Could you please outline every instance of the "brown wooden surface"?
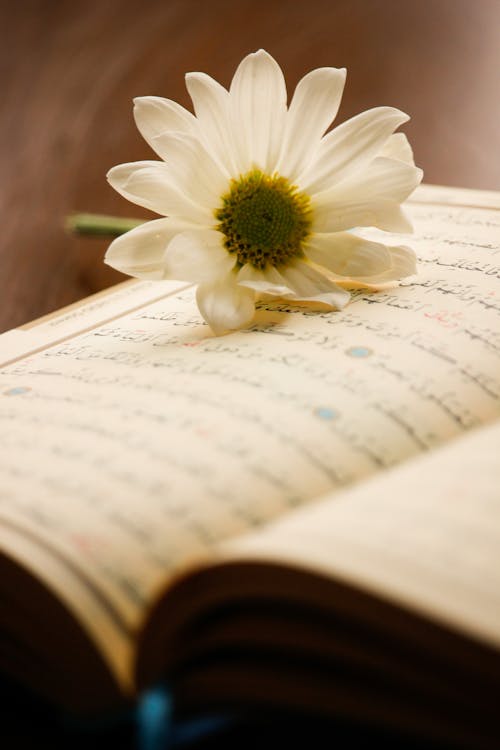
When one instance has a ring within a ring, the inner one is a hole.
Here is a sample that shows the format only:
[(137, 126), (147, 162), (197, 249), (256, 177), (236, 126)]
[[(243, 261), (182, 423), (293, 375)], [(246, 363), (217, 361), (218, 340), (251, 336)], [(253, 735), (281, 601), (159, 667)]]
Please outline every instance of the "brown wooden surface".
[(124, 278), (102, 264), (106, 241), (68, 237), (63, 228), (64, 216), (74, 210), (141, 216), (148, 214), (120, 198), (106, 183), (105, 172), (116, 163), (152, 157), (152, 153), (136, 131), (131, 111), (132, 96), (151, 94), (167, 96), (189, 106), (182, 75), (189, 70), (204, 70), (227, 85), (240, 58), (261, 46), (273, 54), (284, 69), (290, 90), (309, 68), (327, 65), (348, 67), (348, 81), (339, 120), (367, 108), (383, 104), (398, 106), (413, 116), (406, 129), (427, 182), (500, 189), (500, 0), (211, 0), (16, 0), (0, 0), (1, 47), (0, 190), (0, 253), (2, 288), (0, 330), (17, 325)]

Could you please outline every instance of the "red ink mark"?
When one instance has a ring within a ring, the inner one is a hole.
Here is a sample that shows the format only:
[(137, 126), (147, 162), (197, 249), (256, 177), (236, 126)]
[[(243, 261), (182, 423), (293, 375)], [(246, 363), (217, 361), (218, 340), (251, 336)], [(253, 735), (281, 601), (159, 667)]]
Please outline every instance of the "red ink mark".
[(207, 438), (211, 436), (211, 432), (208, 430), (202, 428), (198, 428), (197, 427), (196, 432), (200, 437)]
[(423, 315), (429, 319), (434, 320), (440, 325), (447, 328), (456, 328), (463, 317), (462, 312), (458, 311), (453, 312), (445, 310), (440, 310), (442, 311), (426, 312)]
[(92, 554), (95, 549), (99, 547), (99, 540), (92, 536), (91, 535), (79, 533), (78, 532), (70, 535), (70, 539), (75, 546), (82, 552), (88, 554)]

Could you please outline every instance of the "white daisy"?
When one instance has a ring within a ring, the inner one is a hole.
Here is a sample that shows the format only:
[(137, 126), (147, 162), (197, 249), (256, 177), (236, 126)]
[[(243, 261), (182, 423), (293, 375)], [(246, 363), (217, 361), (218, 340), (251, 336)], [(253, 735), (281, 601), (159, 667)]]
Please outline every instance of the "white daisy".
[(294, 301), (315, 301), (334, 309), (342, 309), (351, 295), (332, 279), (373, 284), (400, 279), (416, 272), (415, 255), (410, 248), (369, 241), (353, 234), (352, 228), (372, 226), (390, 232), (413, 231), (401, 205), (422, 179), (422, 171), (415, 166), (406, 136), (392, 133), (410, 117), (396, 108), (376, 107), (349, 119), (324, 135), (338, 111), (345, 81), (346, 69), (322, 68), (311, 71), (298, 84), (288, 109), (283, 71), (269, 54), (262, 49), (242, 59), (228, 91), (205, 73), (188, 73), (185, 81), (194, 106), (195, 116), (174, 101), (155, 97), (136, 98), (134, 114), (140, 133), (163, 161), (145, 161), (118, 165), (108, 172), (109, 183), (125, 198), (166, 217), (150, 221), (116, 239), (108, 249), (104, 262), (125, 273), (143, 279), (178, 279), (197, 283), (197, 302), (202, 315), (216, 334), (239, 328), (251, 321), (259, 293), (275, 295)]

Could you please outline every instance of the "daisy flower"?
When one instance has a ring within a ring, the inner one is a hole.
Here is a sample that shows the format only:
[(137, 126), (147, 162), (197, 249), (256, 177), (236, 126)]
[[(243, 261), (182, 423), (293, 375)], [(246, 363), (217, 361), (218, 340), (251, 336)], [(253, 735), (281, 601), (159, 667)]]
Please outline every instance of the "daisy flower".
[(139, 131), (161, 160), (116, 165), (107, 175), (110, 184), (127, 199), (164, 217), (143, 224), (112, 241), (104, 262), (125, 273), (143, 279), (177, 279), (197, 283), (197, 303), (203, 317), (216, 334), (240, 328), (252, 320), (258, 295), (275, 295), (294, 302), (313, 301), (337, 310), (345, 306), (351, 295), (334, 280), (373, 284), (397, 280), (416, 273), (415, 253), (410, 248), (369, 241), (351, 231), (356, 228), (376, 227), (387, 232), (410, 232), (413, 228), (400, 206), (422, 179), (422, 171), (414, 166), (411, 149), (404, 134), (393, 132), (410, 118), (403, 111), (387, 106), (369, 109), (326, 132), (338, 112), (347, 71), (328, 67), (312, 70), (298, 83), (288, 108), (284, 74), (275, 60), (264, 49), (246, 56), (237, 68), (228, 91), (205, 73), (187, 73), (186, 80), (195, 116), (174, 101), (152, 96), (135, 99), (134, 117)]

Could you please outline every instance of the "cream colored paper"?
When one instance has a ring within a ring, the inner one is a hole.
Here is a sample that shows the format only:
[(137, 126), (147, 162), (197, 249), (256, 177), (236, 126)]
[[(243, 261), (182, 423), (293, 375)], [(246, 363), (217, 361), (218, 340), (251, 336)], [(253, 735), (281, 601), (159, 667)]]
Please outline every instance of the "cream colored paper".
[[(414, 203), (410, 208), (418, 231), (410, 240), (421, 256), (419, 276), (379, 292), (357, 291), (351, 304), (342, 312), (320, 312), (284, 305), (262, 305), (252, 328), (215, 339), (198, 314), (191, 289), (173, 293), (124, 315), (112, 305), (106, 309), (104, 326), (92, 327), (84, 315), (80, 324), (85, 332), (33, 354), (0, 370), (1, 485), (0, 519), (34, 536), (78, 566), (110, 602), (129, 631), (139, 627), (150, 601), (173, 573), (189, 559), (207, 555), (221, 540), (243, 534), (324, 495), (437, 446), (466, 431), (500, 416), (499, 245), (500, 211)], [(9, 551), (13, 542), (3, 538), (0, 525), (0, 543)], [(72, 598), (73, 593), (60, 586), (62, 596)], [(95, 620), (87, 626), (96, 632), (100, 624)]]
[(265, 559), (291, 563), (351, 583), (489, 643), (500, 648), (500, 422), (473, 432), (428, 456), (422, 457), (341, 495), (328, 498), (264, 529), (258, 534), (228, 545), (228, 550), (239, 558)]
[(116, 680), (124, 694), (132, 694), (134, 690), (132, 671), (135, 647), (131, 634), (126, 631), (117, 620), (114, 611), (104, 602), (99, 594), (87, 580), (68, 564), (61, 564), (61, 560), (47, 548), (33, 540), (22, 530), (17, 531), (16, 526), (4, 521), (1, 526), (0, 537), (3, 550), (22, 567), (30, 570), (34, 577), (42, 577), (50, 591), (67, 605), (77, 621), (81, 623), (91, 634)]
[(0, 335), (0, 365), (4, 366), (17, 359), (40, 350), (52, 344), (58, 343), (103, 323), (166, 296), (176, 290), (188, 286), (183, 282), (161, 281), (162, 282), (140, 281), (133, 279), (117, 285), (112, 289), (96, 293), (81, 302), (75, 303), (22, 326), (8, 331)]

